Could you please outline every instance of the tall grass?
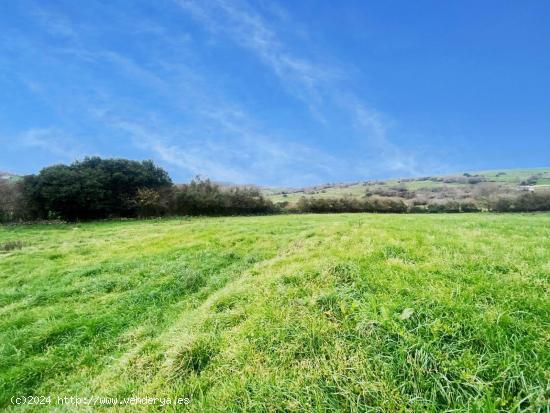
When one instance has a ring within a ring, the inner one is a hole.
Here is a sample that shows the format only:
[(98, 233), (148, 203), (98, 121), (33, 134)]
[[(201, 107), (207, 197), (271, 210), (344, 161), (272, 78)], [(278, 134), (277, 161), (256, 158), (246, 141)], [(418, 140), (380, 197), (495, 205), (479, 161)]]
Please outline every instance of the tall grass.
[[(9, 400), (14, 395), (144, 396), (189, 397), (188, 411), (549, 411), (550, 352), (549, 337), (550, 214), (371, 215), (365, 214), (337, 214), (117, 222), (1, 228), (0, 243), (23, 239), (25, 248), (1, 254), (0, 263), (0, 407), (16, 410), (33, 410), (32, 406), (12, 406)], [(160, 407), (133, 406), (119, 411), (154, 410)]]

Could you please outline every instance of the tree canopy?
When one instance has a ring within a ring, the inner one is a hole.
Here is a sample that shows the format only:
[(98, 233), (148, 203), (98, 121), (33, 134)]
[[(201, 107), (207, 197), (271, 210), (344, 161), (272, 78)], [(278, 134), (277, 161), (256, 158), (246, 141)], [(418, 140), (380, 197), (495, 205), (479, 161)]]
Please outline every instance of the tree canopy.
[(25, 188), (29, 206), (35, 216), (42, 218), (58, 217), (70, 220), (130, 216), (134, 216), (137, 210), (136, 195), (140, 189), (158, 189), (171, 186), (172, 182), (167, 172), (150, 161), (141, 162), (123, 159), (102, 159), (98, 157), (90, 157), (69, 165), (55, 165), (42, 169), (39, 174), (25, 177)]

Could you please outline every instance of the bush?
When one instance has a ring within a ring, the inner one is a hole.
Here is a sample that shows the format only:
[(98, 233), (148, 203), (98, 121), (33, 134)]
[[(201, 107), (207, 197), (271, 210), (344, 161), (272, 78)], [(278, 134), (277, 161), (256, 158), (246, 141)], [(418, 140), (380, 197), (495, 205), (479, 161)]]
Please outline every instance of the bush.
[(452, 201), (438, 202), (434, 202), (427, 205), (427, 211), (433, 213), (454, 213), (461, 212), (461, 205), (456, 201)]
[(460, 203), (460, 211), (463, 212), (480, 212), (481, 210), (481, 208), (473, 201), (468, 201)]
[(445, 209), (444, 204), (440, 203), (429, 203), (427, 206), (427, 212), (434, 213), (440, 213), (445, 212)]
[(137, 207), (137, 212), (139, 217), (153, 217), (164, 216), (169, 212), (171, 203), (173, 196), (173, 192), (172, 188), (167, 188), (163, 190), (159, 190), (148, 188), (140, 188), (137, 192), (135, 200)]
[(515, 210), (514, 204), (514, 200), (512, 197), (508, 197), (498, 196), (500, 197), (495, 197), (490, 200), (489, 205), (489, 210), (497, 212), (507, 212)]
[(366, 203), (367, 207), (365, 209), (366, 212), (396, 213), (402, 213), (407, 212), (408, 208), (406, 204), (400, 199), (388, 198), (381, 198), (374, 197), (372, 198), (367, 198)]
[(27, 214), (28, 208), (26, 204), (26, 200), (24, 194), (24, 186), (23, 182), (12, 182), (5, 180), (0, 180), (0, 222), (13, 222), (28, 219)]
[(414, 204), (409, 207), (409, 212), (412, 213), (424, 213), (428, 212), (427, 205), (425, 204)]
[(361, 212), (365, 210), (363, 204), (360, 200), (351, 198), (314, 198), (316, 197), (308, 198), (302, 197), (298, 202), (294, 208), (295, 212), (308, 213), (326, 213), (349, 212)]
[(399, 213), (407, 211), (407, 206), (403, 201), (390, 198), (373, 197), (364, 199), (348, 198), (310, 198), (302, 197), (295, 206), (291, 209), (293, 212), (308, 213), (334, 213), (349, 212), (353, 213), (360, 212), (390, 212)]
[(266, 199), (257, 188), (249, 187), (233, 187), (223, 188), (207, 179), (203, 180), (196, 178), (189, 183), (177, 187), (175, 191), (174, 209), (173, 212), (180, 215), (231, 215), (254, 214), (263, 214), (272, 213), (277, 210), (271, 201)]
[(534, 191), (532, 192), (522, 192), (514, 196), (502, 196), (493, 198), (489, 205), (490, 210), (497, 212), (527, 212), (550, 211), (550, 191)]
[(516, 205), (517, 210), (526, 211), (550, 211), (550, 191), (541, 192), (536, 191), (532, 192), (525, 192), (521, 194), (518, 198)]
[(366, 190), (366, 196), (370, 196), (377, 195), (383, 197), (395, 197), (407, 199), (413, 199), (416, 195), (415, 191), (412, 191), (404, 187), (395, 186), (390, 188), (379, 188), (372, 190)]
[(484, 177), (478, 176), (468, 177), (468, 184), (472, 184), (473, 185), (478, 184), (485, 181), (486, 180)]
[(525, 186), (527, 186), (536, 185), (540, 176), (541, 175), (533, 175), (529, 177), (521, 182), (520, 181), (520, 185)]

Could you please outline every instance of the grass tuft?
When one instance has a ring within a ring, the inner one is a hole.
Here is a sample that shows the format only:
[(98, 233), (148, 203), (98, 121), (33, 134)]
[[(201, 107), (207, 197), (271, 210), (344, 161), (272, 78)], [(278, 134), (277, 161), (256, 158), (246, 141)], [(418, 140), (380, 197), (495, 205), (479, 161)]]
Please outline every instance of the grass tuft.
[(8, 241), (0, 244), (0, 251), (3, 251), (8, 252), (14, 250), (19, 250), (23, 248), (23, 242), (19, 240), (15, 240), (13, 241)]
[(178, 353), (176, 360), (176, 366), (175, 371), (177, 375), (184, 376), (192, 372), (199, 374), (208, 366), (211, 361), (220, 351), (220, 345), (218, 337), (205, 335), (199, 337), (194, 340)]

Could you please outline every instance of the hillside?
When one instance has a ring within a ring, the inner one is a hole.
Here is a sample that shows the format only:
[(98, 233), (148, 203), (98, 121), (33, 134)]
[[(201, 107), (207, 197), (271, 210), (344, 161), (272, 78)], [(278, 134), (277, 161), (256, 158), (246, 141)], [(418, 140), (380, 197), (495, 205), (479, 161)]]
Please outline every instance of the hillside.
[[(91, 411), (92, 407), (58, 404), (56, 396), (94, 397), (93, 411), (283, 412), (442, 411), (546, 411), (549, 404), (547, 385), (550, 378), (549, 306), (550, 214), (485, 214), (405, 215), (386, 214), (290, 215), (256, 217), (202, 218), (0, 227), (0, 411)], [(185, 398), (188, 406), (135, 405), (130, 397)], [(46, 407), (11, 403), (11, 396), (52, 396)]]
[(285, 202), (294, 203), (302, 197), (331, 198), (349, 197), (356, 198), (363, 198), (366, 194), (399, 197), (399, 192), (417, 192), (424, 195), (432, 192), (457, 191), (465, 193), (472, 193), (480, 187), (479, 183), (498, 185), (502, 191), (513, 191), (519, 188), (529, 187), (536, 190), (550, 187), (550, 168), (534, 168), (530, 169), (509, 169), (464, 173), (442, 176), (363, 181), (351, 183), (327, 184), (304, 188), (263, 188), (263, 194), (274, 202)]
[(20, 176), (6, 172), (0, 171), (0, 181), (7, 181), (14, 182), (19, 180), (22, 179), (21, 176)]

